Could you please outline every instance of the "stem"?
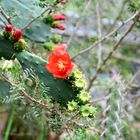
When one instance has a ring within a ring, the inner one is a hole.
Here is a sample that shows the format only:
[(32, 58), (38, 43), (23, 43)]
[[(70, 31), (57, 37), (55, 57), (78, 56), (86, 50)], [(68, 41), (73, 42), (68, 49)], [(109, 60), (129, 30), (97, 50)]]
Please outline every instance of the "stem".
[(41, 131), (37, 139), (38, 140), (44, 140), (45, 139), (45, 135), (47, 130), (46, 121), (45, 123), (46, 119), (45, 112), (43, 110), (40, 123), (41, 127)]
[(9, 16), (8, 16), (2, 7), (0, 5), (0, 12), (5, 19), (6, 19), (9, 24), (13, 24), (12, 23)]
[[(40, 102), (42, 101), (37, 101), (36, 99), (32, 97), (27, 93), (23, 90), (21, 90), (21, 95), (25, 98), (33, 102), (42, 108), (43, 108), (48, 111), (51, 112), (51, 111), (46, 104), (42, 103)], [(14, 84), (1, 74), (0, 73), (0, 77), (11, 85), (13, 86), (17, 86)]]
[(13, 105), (12, 108), (12, 110), (9, 117), (8, 121), (7, 125), (8, 124), (6, 129), (5, 134), (4, 140), (9, 140), (9, 135), (12, 127), (14, 115), (15, 105)]
[(23, 97), (33, 102), (46, 110), (48, 110), (50, 113), (51, 111), (46, 104), (41, 103), (41, 102), (36, 100), (36, 99), (32, 97), (24, 91), (23, 90), (21, 94), (23, 95), (21, 96), (25, 96)]
[(21, 29), (22, 31), (26, 29), (35, 21), (42, 16), (48, 11), (52, 9), (48, 8), (47, 9), (43, 11), (40, 15), (34, 18)]

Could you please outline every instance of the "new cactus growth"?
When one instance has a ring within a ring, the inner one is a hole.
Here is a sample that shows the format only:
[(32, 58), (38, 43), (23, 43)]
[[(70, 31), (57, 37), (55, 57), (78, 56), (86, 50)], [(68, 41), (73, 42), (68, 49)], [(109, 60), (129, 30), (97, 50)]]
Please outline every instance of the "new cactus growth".
[(24, 39), (20, 39), (15, 43), (14, 44), (14, 51), (17, 52), (22, 52), (26, 47), (26, 43)]

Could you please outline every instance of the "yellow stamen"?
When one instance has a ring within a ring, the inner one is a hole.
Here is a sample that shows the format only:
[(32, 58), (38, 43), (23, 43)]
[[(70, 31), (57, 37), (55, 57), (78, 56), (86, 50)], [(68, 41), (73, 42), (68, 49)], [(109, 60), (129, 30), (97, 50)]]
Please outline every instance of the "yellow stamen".
[(58, 61), (57, 65), (59, 69), (61, 69), (65, 68), (65, 66), (63, 62), (64, 61)]

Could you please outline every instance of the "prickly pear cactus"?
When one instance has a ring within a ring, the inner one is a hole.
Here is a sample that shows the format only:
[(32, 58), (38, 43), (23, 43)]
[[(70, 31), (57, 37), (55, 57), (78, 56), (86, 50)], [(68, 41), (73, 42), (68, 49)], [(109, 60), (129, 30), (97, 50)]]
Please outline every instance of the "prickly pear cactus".
[[(26, 51), (19, 52), (15, 51), (15, 44), (11, 40), (11, 36), (9, 39), (5, 39), (3, 33), (3, 31), (1, 31), (0, 36), (0, 58), (3, 58), (7, 60), (13, 59), (17, 58), (21, 65), (23, 71), (27, 69), (31, 69), (41, 82), (43, 82), (46, 87), (47, 91), (47, 94), (53, 97), (53, 99), (60, 102), (60, 100), (62, 104), (65, 104), (74, 99), (75, 99), (77, 94), (72, 87), (72, 83), (70, 81), (53, 77), (53, 75), (46, 70), (45, 66), (48, 62), (37, 56)], [(49, 39), (51, 35), (50, 28), (48, 25), (43, 22), (42, 16), (45, 16), (41, 13), (46, 13), (44, 12), (45, 10), (47, 15), (47, 10), (49, 9), (49, 5), (45, 9), (40, 7), (39, 4), (40, 0), (31, 0), (30, 2), (27, 0), (23, 0), (19, 1), (15, 0), (3, 0), (1, 1), (0, 2), (3, 9), (4, 9), (8, 16), (14, 16), (14, 14), (16, 14), (14, 18), (11, 18), (11, 21), (14, 26), (15, 29), (20, 28), (23, 32), (23, 36), (33, 42), (45, 42)], [(5, 95), (9, 93), (8, 91), (10, 86), (8, 83), (4, 82), (1, 81), (0, 86), (2, 87), (1, 94)], [(1, 13), (0, 17), (2, 17), (2, 22), (8, 22), (4, 18), (2, 14)], [(30, 24), (30, 26), (26, 28), (27, 25)], [(37, 19), (33, 22), (31, 21), (35, 19)]]
[[(6, 59), (10, 59), (13, 55), (17, 58), (21, 65), (23, 70), (30, 69), (32, 69), (34, 72), (45, 85), (49, 90), (47, 93), (48, 93), (48, 95), (52, 96), (55, 100), (59, 101), (60, 100), (63, 102), (61, 103), (66, 103), (71, 100), (76, 98), (76, 94), (72, 88), (72, 83), (66, 80), (55, 78), (46, 70), (45, 66), (47, 63), (46, 61), (39, 57), (26, 51), (22, 51), (24, 52), (14, 54), (13, 45), (10, 42), (10, 41), (5, 40), (3, 36), (1, 34), (0, 39), (0, 56)], [(3, 83), (3, 85), (5, 84), (7, 83)], [(7, 90), (5, 91), (6, 93), (7, 91)], [(4, 92), (4, 90), (2, 91)]]
[[(0, 38), (0, 47), (1, 45), (0, 50), (0, 58), (2, 58), (2, 57), (8, 60), (10, 60), (14, 52), (13, 47), (8, 47), (13, 45), (12, 44), (12, 43), (8, 41), (3, 37), (2, 33), (1, 31)], [(8, 51), (7, 52), (7, 50), (8, 50)]]
[[(48, 9), (48, 7), (45, 9), (41, 9), (43, 8), (39, 7), (39, 0), (30, 0), (30, 3), (29, 0), (23, 0), (19, 1), (15, 0), (3, 0), (1, 2), (0, 1), (1, 5), (8, 14), (9, 16), (13, 16), (15, 13), (15, 17), (13, 18), (12, 19), (12, 23), (14, 24), (15, 28), (19, 28), (21, 29), (25, 27), (29, 22), (30, 21), (35, 18), (39, 15), (44, 11)], [(50, 28), (43, 22), (41, 18), (39, 18), (31, 24), (30, 27), (26, 28), (23, 33), (25, 37), (26, 37), (30, 40), (34, 42), (44, 42), (49, 39), (51, 35)]]
[(56, 100), (60, 100), (64, 103), (66, 103), (70, 100), (75, 99), (75, 96), (76, 98), (73, 88), (72, 90), (72, 85), (69, 81), (56, 78), (55, 78), (48, 72), (46, 70), (45, 66), (47, 62), (39, 57), (29, 53), (25, 51), (17, 55), (17, 58), (21, 64), (23, 69), (26, 70), (27, 68), (30, 69), (30, 68), (34, 70), (36, 74), (45, 85), (47, 89), (48, 86), (49, 92), (48, 90), (48, 95), (53, 96), (54, 99)]
[(10, 91), (9, 93), (10, 89), (10, 85), (6, 82), (2, 80), (0, 80), (0, 89), (1, 89), (0, 93), (0, 97), (1, 99), (8, 95), (10, 95)]

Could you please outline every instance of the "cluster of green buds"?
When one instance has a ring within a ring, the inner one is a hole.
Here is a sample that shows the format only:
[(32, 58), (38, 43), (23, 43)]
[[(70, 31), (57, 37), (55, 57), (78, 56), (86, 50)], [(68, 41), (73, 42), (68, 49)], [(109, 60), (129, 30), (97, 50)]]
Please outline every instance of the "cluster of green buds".
[(91, 97), (89, 93), (86, 91), (85, 90), (85, 80), (84, 80), (82, 72), (78, 71), (80, 70), (76, 70), (71, 74), (73, 75), (69, 76), (69, 81), (70, 79), (73, 83), (73, 87), (76, 92), (78, 92), (76, 100), (71, 100), (73, 101), (68, 102), (68, 109), (71, 111), (79, 110), (79, 111), (83, 117), (90, 117), (95, 115), (96, 113), (96, 107), (90, 105), (89, 102)]
[(26, 43), (22, 36), (22, 31), (20, 29), (16, 29), (14, 30), (12, 25), (11, 24), (7, 24), (5, 27), (4, 31), (3, 32), (4, 38), (8, 39), (13, 43), (14, 47), (13, 48), (15, 52), (22, 52), (22, 49), (23, 51), (26, 47)]
[(49, 42), (45, 42), (43, 45), (43, 48), (49, 51), (51, 51), (55, 46), (56, 45), (62, 43), (62, 39), (60, 35), (54, 34), (56, 35), (53, 35)]

